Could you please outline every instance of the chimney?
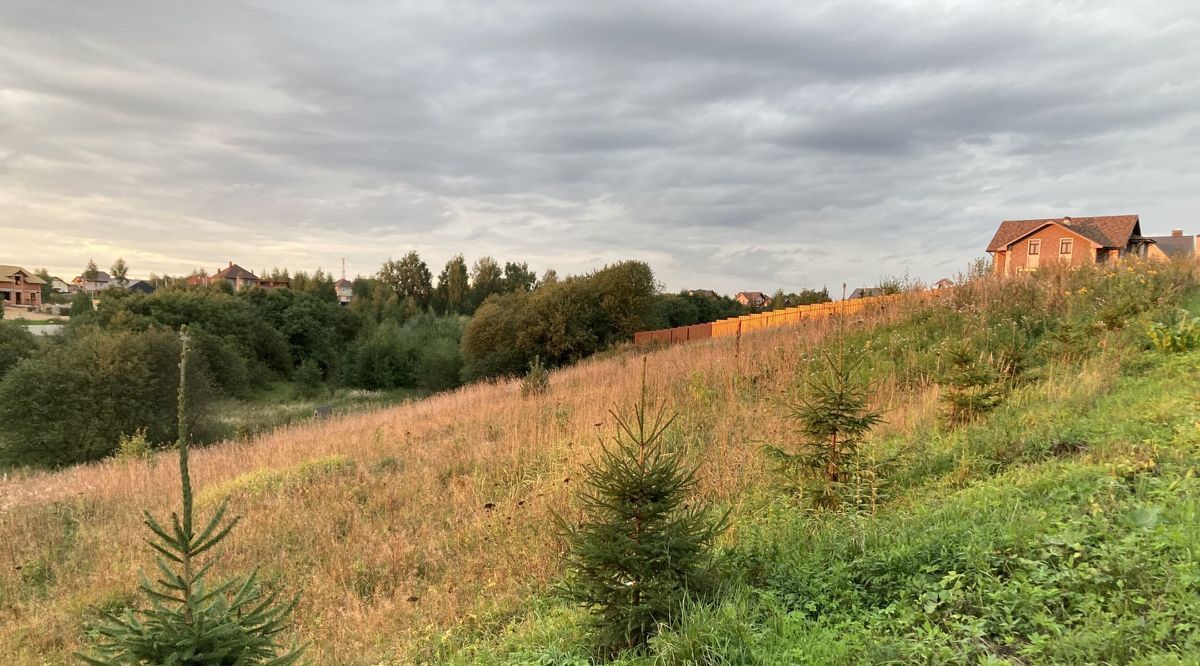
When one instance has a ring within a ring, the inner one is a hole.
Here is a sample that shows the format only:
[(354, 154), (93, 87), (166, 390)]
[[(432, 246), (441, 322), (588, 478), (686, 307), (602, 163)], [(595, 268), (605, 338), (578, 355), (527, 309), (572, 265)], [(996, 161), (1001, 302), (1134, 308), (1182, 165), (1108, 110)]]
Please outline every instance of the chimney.
[(1172, 230), (1172, 232), (1171, 236), (1174, 237), (1182, 237), (1183, 233), (1181, 228), (1176, 228)]
[(1062, 224), (1065, 226), (1071, 226), (1072, 222), (1071, 217), (1069, 216), (1065, 216), (1062, 220)]
[(232, 268), (233, 264), (233, 262), (231, 261), (228, 262), (228, 267), (231, 268)]

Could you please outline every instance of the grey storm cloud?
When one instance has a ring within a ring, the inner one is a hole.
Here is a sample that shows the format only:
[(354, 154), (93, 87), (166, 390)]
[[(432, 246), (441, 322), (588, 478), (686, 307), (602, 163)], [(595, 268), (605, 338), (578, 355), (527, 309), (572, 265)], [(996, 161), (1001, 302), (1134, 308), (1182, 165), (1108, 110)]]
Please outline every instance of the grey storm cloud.
[(369, 273), (387, 258), (417, 248), (434, 267), (460, 251), (575, 273), (628, 257), (649, 261), (668, 288), (771, 289), (865, 284), (905, 272), (929, 281), (956, 272), (979, 255), (1000, 218), (1139, 212), (1149, 233), (1196, 225), (1200, 141), (1200, 6), (1193, 2), (893, 2), (731, 3), (659, 2), (98, 3), (7, 0), (0, 13), (0, 260), (71, 273), (93, 256), (103, 264), (122, 254), (138, 272), (179, 273), (233, 259), (249, 267), (332, 268), (345, 257), (350, 273)]

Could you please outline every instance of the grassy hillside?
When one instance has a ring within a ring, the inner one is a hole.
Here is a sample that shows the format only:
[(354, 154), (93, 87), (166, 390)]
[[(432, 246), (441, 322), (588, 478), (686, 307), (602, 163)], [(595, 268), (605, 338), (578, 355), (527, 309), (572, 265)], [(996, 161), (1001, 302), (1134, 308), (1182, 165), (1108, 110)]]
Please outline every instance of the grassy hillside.
[[(1200, 448), (1200, 352), (1151, 351), (1145, 329), (1153, 321), (1173, 321), (1177, 304), (1196, 310), (1193, 266), (1127, 266), (1115, 272), (1042, 273), (1034, 280), (999, 283), (985, 277), (932, 305), (913, 304), (851, 322), (832, 322), (654, 351), (648, 357), (651, 387), (680, 416), (671, 437), (675, 452), (701, 465), (700, 493), (732, 512), (715, 573), (723, 589), (680, 610), (680, 619), (627, 663), (1155, 663), (1184, 663), (1200, 650), (1200, 527), (1195, 476)], [(585, 612), (563, 604), (550, 591), (561, 569), (552, 511), (571, 516), (581, 468), (613, 424), (607, 409), (632, 403), (637, 391), (640, 357), (627, 352), (555, 372), (547, 395), (523, 399), (514, 383), (478, 385), (383, 411), (287, 428), (248, 442), (195, 451), (192, 472), (205, 508), (227, 495), (244, 519), (222, 550), (220, 569), (231, 573), (259, 568), (265, 581), (303, 594), (293, 638), (311, 642), (312, 663), (589, 663)], [(161, 516), (177, 503), (175, 469), (166, 458), (149, 464), (109, 462), (0, 482), (0, 662), (67, 664), (100, 612), (134, 602), (135, 570), (152, 566), (139, 515), (143, 506)], [(812, 512), (785, 491), (762, 452), (763, 445), (795, 443), (783, 404), (810, 368), (811, 352), (835, 338), (863, 357), (886, 422), (873, 431), (866, 454), (879, 468), (854, 510)], [(939, 391), (953, 350), (968, 344), (1001, 378), (1003, 397), (994, 411), (957, 427), (945, 422)]]

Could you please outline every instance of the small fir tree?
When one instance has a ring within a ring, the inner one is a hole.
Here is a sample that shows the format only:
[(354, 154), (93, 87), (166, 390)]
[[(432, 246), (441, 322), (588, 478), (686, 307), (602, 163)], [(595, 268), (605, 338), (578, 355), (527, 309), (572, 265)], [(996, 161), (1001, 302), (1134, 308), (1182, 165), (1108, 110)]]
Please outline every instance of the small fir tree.
[(941, 400), (946, 405), (945, 418), (951, 425), (961, 425), (994, 409), (1004, 396), (1004, 387), (1001, 374), (982, 358), (982, 354), (966, 344), (957, 344), (948, 349), (948, 370), (943, 374)]
[(535, 356), (530, 365), (529, 371), (523, 379), (521, 386), (521, 396), (528, 397), (542, 395), (548, 393), (550, 388), (550, 374), (549, 370), (542, 362), (540, 356)]
[(669, 622), (672, 613), (701, 581), (715, 540), (726, 527), (728, 514), (716, 518), (702, 503), (687, 500), (696, 485), (696, 468), (687, 466), (664, 446), (664, 435), (674, 420), (661, 408), (651, 414), (643, 369), (641, 397), (628, 418), (612, 412), (617, 428), (610, 445), (602, 443), (598, 457), (585, 467), (587, 489), (578, 496), (584, 513), (581, 522), (573, 526), (558, 518), (567, 546), (567, 576), (561, 590), (567, 598), (588, 608), (594, 617), (597, 648), (607, 656), (644, 646), (660, 624)]
[[(835, 353), (823, 352), (820, 357), (821, 370), (806, 378), (798, 401), (787, 405), (788, 417), (799, 423), (800, 448), (795, 452), (789, 452), (778, 447), (768, 446), (767, 451), (785, 477), (790, 490), (808, 499), (814, 508), (837, 508), (859, 493), (863, 472), (868, 471), (875, 477), (875, 464), (865, 466), (859, 452), (860, 445), (871, 428), (882, 421), (882, 414), (869, 408), (867, 382), (861, 379), (861, 360), (850, 359), (843, 344)], [(872, 478), (870, 486), (877, 482)]]
[(210, 588), (206, 579), (214, 562), (201, 563), (199, 558), (221, 542), (238, 523), (238, 519), (224, 520), (227, 506), (224, 501), (201, 530), (194, 527), (193, 496), (188, 466), (189, 436), (187, 423), (189, 340), (186, 330), (181, 330), (180, 384), (178, 398), (179, 430), (178, 445), (182, 495), (182, 513), (172, 515), (169, 529), (145, 511), (145, 522), (155, 538), (146, 540), (160, 555), (156, 563), (160, 575), (155, 584), (143, 575), (140, 588), (149, 597), (151, 608), (135, 612), (129, 609), (122, 615), (111, 615), (95, 629), (100, 641), (92, 655), (77, 655), (87, 663), (99, 666), (117, 666), (173, 664), (181, 666), (284, 665), (295, 663), (303, 650), (282, 652), (276, 638), (286, 627), (297, 600), (278, 605), (276, 592), (263, 593), (255, 573), (244, 579), (233, 579)]
[(319, 364), (313, 359), (305, 359), (300, 364), (295, 375), (295, 383), (297, 391), (300, 397), (309, 399), (319, 397), (325, 393), (326, 388)]

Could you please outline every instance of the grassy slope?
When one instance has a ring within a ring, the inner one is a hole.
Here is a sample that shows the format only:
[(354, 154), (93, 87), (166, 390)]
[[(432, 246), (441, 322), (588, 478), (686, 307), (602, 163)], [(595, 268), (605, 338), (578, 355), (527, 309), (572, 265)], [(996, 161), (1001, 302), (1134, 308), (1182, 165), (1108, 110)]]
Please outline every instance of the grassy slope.
[[(1078, 369), (1026, 386), (983, 423), (951, 432), (937, 426), (936, 388), (886, 386), (879, 396), (890, 421), (876, 433), (876, 448), (908, 452), (880, 510), (873, 516), (810, 518), (773, 493), (757, 443), (787, 439), (777, 406), (804, 351), (823, 329), (766, 332), (744, 340), (739, 357), (731, 339), (658, 351), (649, 355), (651, 381), (681, 415), (675, 446), (702, 465), (702, 492), (735, 512), (723, 562), (729, 586), (719, 602), (690, 608), (683, 626), (660, 637), (646, 663), (769, 663), (1126, 661), (1133, 656), (1197, 650), (1196, 629), (1180, 620), (1198, 614), (1194, 470), (1200, 459), (1200, 355), (1132, 356), (1115, 347)], [(545, 594), (557, 574), (558, 548), (548, 517), (567, 505), (580, 467), (609, 423), (607, 407), (632, 400), (638, 367), (629, 356), (589, 362), (554, 375), (549, 396), (523, 401), (512, 385), (476, 386), (381, 412), (286, 429), (247, 443), (198, 451), (193, 469), (204, 503), (230, 492), (245, 519), (221, 554), (225, 571), (260, 568), (268, 581), (305, 592), (295, 638), (313, 642), (314, 663), (586, 663), (584, 616)], [(175, 503), (174, 470), (168, 462), (149, 466), (112, 462), (0, 484), (0, 662), (63, 664), (84, 639), (81, 629), (101, 611), (132, 600), (133, 570), (150, 565), (137, 508), (163, 513)]]

